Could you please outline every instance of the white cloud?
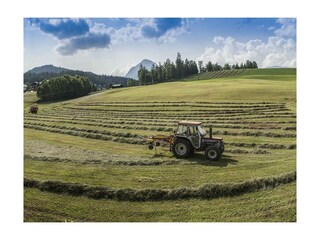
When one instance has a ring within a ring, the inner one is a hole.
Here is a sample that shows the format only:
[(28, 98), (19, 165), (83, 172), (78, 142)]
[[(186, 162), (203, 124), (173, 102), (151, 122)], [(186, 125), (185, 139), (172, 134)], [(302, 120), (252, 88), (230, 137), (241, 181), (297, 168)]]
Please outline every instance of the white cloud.
[(256, 61), (259, 67), (265, 68), (266, 67), (278, 66), (289, 67), (296, 67), (296, 44), (294, 39), (287, 36), (295, 36), (295, 25), (291, 19), (279, 19), (278, 22), (282, 24), (280, 28), (274, 31), (276, 35), (269, 37), (266, 42), (258, 39), (250, 40), (246, 42), (241, 42), (231, 37), (214, 36), (213, 41), (213, 46), (207, 47), (202, 55), (197, 58), (197, 61), (202, 60), (205, 64), (209, 61), (223, 65), (227, 62), (231, 64), (244, 62), (247, 60)]
[(125, 27), (123, 27), (119, 29), (112, 28), (112, 27), (108, 29), (109, 34), (112, 36), (112, 42), (113, 44), (117, 44), (125, 42), (134, 42), (146, 40), (145, 39), (142, 35), (140, 30), (141, 26), (134, 26), (128, 25)]
[(281, 24), (281, 26), (280, 28), (275, 30), (274, 33), (279, 36), (290, 37), (294, 37), (296, 34), (296, 20), (292, 18), (281, 18), (277, 20), (278, 21), (276, 22)]
[(92, 23), (91, 21), (91, 26), (90, 31), (100, 33), (106, 33), (110, 35), (112, 44), (119, 44), (125, 42), (138, 42), (151, 41), (155, 39), (159, 43), (165, 43), (172, 42), (176, 41), (176, 36), (186, 32), (189, 24), (187, 19), (181, 19), (181, 25), (176, 27), (170, 28), (159, 32), (158, 36), (154, 37), (146, 36), (145, 31), (144, 31), (146, 27), (153, 30), (153, 31), (158, 30), (159, 26), (156, 25), (155, 19), (151, 18), (138, 18), (136, 19), (127, 19), (129, 23), (125, 26), (120, 28), (108, 27), (103, 24), (99, 23)]

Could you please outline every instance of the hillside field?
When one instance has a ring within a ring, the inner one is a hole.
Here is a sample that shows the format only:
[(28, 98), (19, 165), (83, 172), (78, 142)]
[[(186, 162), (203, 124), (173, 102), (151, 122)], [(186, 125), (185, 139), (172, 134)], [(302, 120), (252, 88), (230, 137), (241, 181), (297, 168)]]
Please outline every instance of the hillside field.
[[(291, 222), (296, 220), (296, 69), (252, 69), (238, 72), (202, 73), (180, 81), (144, 86), (107, 90), (76, 99), (60, 102), (44, 103), (38, 102), (39, 110), (38, 114), (28, 113), (28, 108), (38, 100), (34, 92), (24, 93), (24, 222), (54, 222), (58, 221), (87, 222), (209, 222), (268, 222), (272, 221)], [(156, 134), (171, 134), (179, 120), (194, 120), (203, 122), (205, 128), (212, 124), (214, 136), (223, 137), (226, 149), (220, 161), (212, 162), (205, 159), (203, 152), (196, 153), (188, 159), (176, 159), (166, 146), (158, 147), (156, 151), (148, 149), (145, 140), (148, 136)]]

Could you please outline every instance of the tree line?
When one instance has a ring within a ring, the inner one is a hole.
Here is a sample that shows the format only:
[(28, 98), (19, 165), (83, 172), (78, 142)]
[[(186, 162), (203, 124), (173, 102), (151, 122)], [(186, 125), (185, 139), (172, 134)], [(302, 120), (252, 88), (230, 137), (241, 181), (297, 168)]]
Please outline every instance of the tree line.
[(94, 86), (87, 77), (80, 76), (62, 75), (64, 76), (55, 77), (48, 80), (43, 81), (37, 90), (37, 96), (42, 100), (48, 101), (51, 100), (57, 100), (70, 99), (86, 95), (95, 90)]
[(222, 66), (217, 63), (214, 64), (210, 61), (204, 65), (203, 61), (198, 61), (198, 65), (195, 61), (186, 59), (183, 61), (181, 55), (178, 51), (176, 60), (172, 61), (169, 59), (162, 63), (160, 62), (158, 66), (153, 65), (150, 71), (141, 64), (138, 73), (138, 81), (132, 80), (128, 80), (127, 84), (128, 86), (145, 85), (173, 81), (181, 79), (200, 72), (207, 72), (224, 70), (239, 69), (243, 69), (258, 68), (257, 62), (247, 60), (246, 62), (238, 64), (238, 63), (231, 65), (227, 63)]
[[(190, 75), (198, 73), (198, 70), (196, 62), (188, 59), (182, 60), (180, 53), (177, 53), (177, 57), (175, 62), (168, 59), (162, 63), (160, 62), (158, 66), (153, 65), (150, 71), (143, 66), (141, 64), (138, 73), (138, 82), (135, 84), (146, 85), (154, 83), (159, 83), (177, 80), (181, 79)], [(128, 81), (128, 85), (135, 83), (132, 81)]]
[(228, 63), (224, 64), (224, 66), (222, 66), (217, 63), (213, 64), (210, 60), (205, 66), (203, 63), (203, 61), (198, 61), (199, 71), (200, 72), (208, 72), (224, 70), (241, 69), (249, 69), (258, 68), (258, 66), (256, 62), (254, 61), (246, 60), (245, 62), (238, 64), (238, 63), (231, 65)]

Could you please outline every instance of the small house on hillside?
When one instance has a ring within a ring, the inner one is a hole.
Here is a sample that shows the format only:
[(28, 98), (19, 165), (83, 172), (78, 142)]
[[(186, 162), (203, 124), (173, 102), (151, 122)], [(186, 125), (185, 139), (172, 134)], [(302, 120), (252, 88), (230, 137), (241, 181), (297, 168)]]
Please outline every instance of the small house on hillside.
[(120, 88), (125, 87), (121, 84), (112, 84), (111, 88)]
[(40, 85), (39, 82), (34, 82), (31, 84), (31, 88), (34, 90), (37, 90), (38, 86)]

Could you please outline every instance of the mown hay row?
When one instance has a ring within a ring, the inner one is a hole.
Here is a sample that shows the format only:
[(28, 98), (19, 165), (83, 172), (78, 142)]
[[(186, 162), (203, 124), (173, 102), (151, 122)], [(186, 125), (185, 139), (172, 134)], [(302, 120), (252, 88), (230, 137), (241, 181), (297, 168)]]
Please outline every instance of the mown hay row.
[(123, 104), (117, 104), (117, 105), (106, 103), (77, 103), (79, 104), (75, 104), (75, 106), (86, 107), (91, 107), (89, 106), (96, 107), (117, 108), (164, 108), (168, 109), (172, 108), (176, 108), (178, 109), (182, 107), (200, 108), (209, 109), (211, 108), (216, 109), (239, 109), (237, 108), (244, 109), (248, 109), (252, 110), (259, 109), (280, 109), (287, 110), (287, 109), (284, 105), (280, 104), (264, 105), (229, 105), (231, 104), (225, 105), (213, 105), (191, 104), (169, 104), (171, 105), (165, 104), (147, 104), (143, 105)]
[[(53, 125), (49, 125), (42, 123), (35, 125), (31, 123), (26, 123), (23, 125), (27, 128), (31, 128), (36, 130), (40, 130), (59, 133), (69, 134), (75, 136), (85, 137), (97, 139), (120, 142), (126, 142), (136, 144), (144, 144), (145, 140), (148, 136), (144, 135), (140, 135), (131, 133), (112, 132), (104, 130), (85, 129), (74, 127), (61, 126)], [(295, 138), (297, 134), (282, 134), (263, 132), (239, 132), (217, 131), (213, 131), (213, 134), (219, 135), (240, 136), (245, 136), (260, 137), (260, 136), (276, 138)], [(133, 140), (127, 141), (125, 138), (139, 138), (142, 139), (137, 141)], [(120, 137), (122, 138), (113, 138), (107, 136)]]
[(143, 145), (147, 142), (143, 139), (128, 138), (122, 137), (114, 137), (106, 135), (100, 134), (91, 133), (81, 132), (70, 130), (63, 130), (61, 129), (44, 127), (32, 125), (24, 125), (25, 128), (27, 128), (36, 130), (49, 132), (63, 134), (74, 136), (100, 140), (117, 142), (122, 143), (134, 144)]
[[(255, 114), (256, 115), (248, 114), (240, 114), (230, 115), (204, 114), (198, 115), (188, 114), (178, 115), (146, 114), (128, 114), (124, 113), (122, 114), (114, 114), (97, 116), (93, 115), (86, 115), (86, 116), (95, 118), (96, 117), (102, 119), (127, 119), (129, 120), (134, 119), (142, 121), (142, 120), (147, 119), (169, 120), (170, 121), (174, 120), (178, 121), (183, 120), (197, 120), (202, 121), (209, 120), (207, 121), (213, 120), (217, 121), (218, 120), (224, 121), (229, 120), (240, 120), (247, 121), (245, 120), (264, 119), (296, 119), (296, 116), (292, 114), (288, 115), (281, 115), (273, 114), (275, 115)], [(82, 116), (77, 114), (71, 114), (68, 116)]]
[(237, 183), (226, 183), (222, 184), (210, 183), (197, 187), (198, 188), (185, 187), (173, 189), (157, 189), (153, 188), (147, 189), (130, 189), (132, 188), (115, 189), (108, 187), (96, 187), (75, 183), (69, 183), (58, 181), (46, 181), (42, 182), (37, 180), (24, 178), (24, 187), (29, 188), (36, 188), (42, 191), (75, 196), (84, 196), (95, 199), (109, 199), (121, 201), (156, 201), (171, 200), (190, 199), (194, 198), (199, 199), (209, 199), (223, 197), (231, 197), (251, 192), (267, 189), (271, 189), (283, 184), (287, 184), (296, 181), (296, 171), (290, 173), (278, 176), (265, 178), (260, 178)]
[[(177, 113), (176, 114), (165, 110), (152, 111), (144, 110), (131, 110), (130, 112), (123, 109), (114, 110), (94, 109), (86, 109), (75, 108), (71, 110), (70, 109), (61, 111), (54, 111), (55, 115), (59, 114), (60, 115), (75, 115), (84, 116), (88, 115), (95, 116), (115, 116), (120, 115), (118, 116), (124, 115), (124, 116), (128, 115), (143, 116), (152, 114), (154, 116), (158, 116), (160, 117), (169, 114), (171, 118), (173, 116), (177, 116), (181, 117), (187, 115), (184, 113), (191, 113), (198, 116), (199, 114), (203, 117), (209, 114), (210, 115), (214, 114), (216, 116), (226, 117), (233, 116), (256, 115), (270, 115), (271, 113), (274, 115), (296, 115), (288, 110), (281, 110), (281, 112), (276, 112), (254, 111), (243, 110), (241, 111), (237, 110), (232, 112), (219, 110), (219, 111), (208, 110), (200, 111), (186, 110), (180, 111), (172, 111)], [(47, 115), (51, 115), (49, 112)]]
[[(91, 123), (83, 121), (78, 122), (76, 121), (55, 120), (53, 120), (47, 119), (46, 122), (66, 123), (67, 124), (81, 125), (97, 127), (113, 128), (118, 129), (138, 130), (146, 130), (161, 131), (165, 131), (169, 132), (174, 130), (173, 129), (172, 127), (151, 127), (145, 126), (148, 124), (142, 124), (132, 125), (134, 124), (129, 125), (125, 125), (122, 123), (117, 122), (117, 124), (121, 124), (122, 125), (117, 125), (98, 123)], [(41, 122), (39, 123), (39, 120), (31, 120), (34, 122), (25, 122), (26, 124), (41, 124)], [(89, 122), (93, 122), (95, 121), (91, 121)]]
[(160, 119), (165, 120), (165, 119), (169, 120), (176, 119), (177, 121), (182, 120), (198, 120), (200, 121), (204, 119), (209, 120), (219, 120), (223, 121), (228, 120), (249, 120), (254, 119), (283, 118), (289, 119), (291, 118), (296, 119), (296, 115), (289, 115), (291, 116), (286, 115), (282, 116), (276, 115), (278, 116), (272, 115), (258, 116), (240, 117), (236, 116), (232, 117), (228, 116), (228, 117), (211, 116), (211, 118), (208, 118), (208, 116), (190, 116), (190, 115), (175, 117), (177, 116), (172, 117), (156, 116), (146, 115), (148, 116), (126, 115), (127, 116), (121, 115), (113, 115), (112, 118), (116, 118), (135, 119), (152, 119), (156, 120)]
[[(174, 130), (174, 125), (177, 125), (172, 122), (170, 124), (152, 123), (140, 122), (132, 121), (134, 122), (116, 121), (109, 122), (93, 119), (88, 119), (85, 121), (82, 119), (73, 118), (72, 120), (56, 119), (46, 118), (44, 122), (51, 122), (71, 124), (80, 125), (92, 126), (101, 127), (121, 129), (142, 130), (165, 131), (169, 132)], [(239, 129), (267, 130), (274, 129), (279, 129), (287, 131), (295, 130), (295, 127), (291, 127), (273, 126), (275, 125), (270, 126), (266, 125), (267, 126), (248, 126), (243, 124), (239, 125), (227, 124), (215, 124), (213, 128)], [(25, 120), (29, 120), (28, 124), (32, 124), (43, 121), (43, 120), (35, 118), (30, 118), (26, 117)], [(30, 122), (31, 121), (35, 122)]]
[[(121, 113), (115, 113), (110, 112), (110, 114), (104, 114), (99, 116), (114, 118), (135, 118), (142, 119), (146, 118), (159, 119), (174, 119), (172, 118), (181, 119), (200, 119), (209, 118), (215, 120), (236, 120), (247, 119), (270, 118), (296, 118), (296, 115), (293, 113), (274, 113), (270, 114), (262, 113), (252, 113), (232, 114), (225, 115), (225, 114), (202, 113), (195, 113), (191, 112), (188, 114), (172, 114), (163, 112), (159, 114), (151, 113), (133, 113), (129, 114), (125, 112)], [(94, 116), (97, 114), (90, 114), (90, 116)], [(78, 115), (76, 113), (72, 115)]]
[[(217, 101), (213, 102), (203, 101), (194, 101), (191, 103), (196, 104), (209, 104), (216, 105), (225, 104), (244, 105), (252, 105), (257, 104), (261, 105), (270, 104), (280, 104), (285, 105), (285, 103), (267, 102), (266, 101), (260, 102), (233, 102)], [(106, 102), (109, 104), (143, 104), (141, 105), (148, 104), (158, 104), (162, 105), (169, 104), (188, 104), (191, 102), (189, 101), (148, 101), (147, 103), (144, 101), (132, 101), (128, 102), (122, 101), (119, 101), (115, 102)], [(107, 103), (105, 102), (100, 102), (103, 103)]]
[[(52, 119), (70, 120), (85, 121), (102, 123), (117, 124), (115, 123), (122, 124), (129, 124), (138, 125), (143, 124), (157, 126), (168, 126), (168, 124), (177, 124), (178, 119), (174, 118), (170, 119), (152, 119), (146, 118), (142, 121), (137, 121), (136, 119), (120, 118), (107, 118), (103, 115), (99, 116), (100, 115), (86, 115), (82, 116), (81, 114), (47, 114), (45, 115), (41, 114), (36, 115), (29, 115), (25, 116), (25, 119), (31, 119), (29, 120), (38, 119), (45, 119), (43, 120)], [(274, 125), (285, 124), (296, 124), (296, 121), (249, 121), (241, 120), (243, 121), (235, 120), (223, 120), (217, 121), (210, 118), (203, 118), (202, 121), (205, 124), (231, 124), (235, 125), (238, 124), (242, 125), (245, 124), (249, 125), (260, 124), (270, 124)], [(284, 128), (287, 126), (283, 127)]]
[(237, 132), (219, 131), (215, 131), (212, 133), (217, 134), (223, 135), (240, 136), (250, 136), (257, 137), (262, 136), (266, 137), (279, 138), (295, 138), (296, 136), (296, 134), (279, 134), (275, 133), (261, 132)]
[(148, 136), (144, 135), (140, 135), (131, 133), (113, 132), (104, 130), (88, 129), (79, 128), (75, 127), (71, 127), (59, 125), (50, 125), (43, 123), (37, 123), (35, 126), (34, 124), (30, 122), (26, 122), (25, 125), (26, 126), (44, 127), (49, 128), (65, 130), (70, 130), (80, 132), (90, 133), (99, 134), (117, 137), (132, 138), (145, 138)]
[[(49, 113), (45, 115), (38, 114), (37, 116), (29, 114), (28, 117), (44, 117), (51, 116), (59, 119), (60, 118), (76, 118), (91, 119), (93, 118), (99, 120), (110, 121), (114, 121), (115, 119), (118, 121), (137, 121), (135, 117), (133, 120), (130, 116), (125, 117), (119, 116), (113, 116), (109, 119), (110, 115), (100, 114), (81, 114), (75, 113), (69, 114), (51, 114)], [(216, 118), (210, 117), (204, 117), (200, 119), (203, 121), (201, 122), (205, 122), (207, 121), (211, 123), (224, 123), (228, 124), (229, 123), (240, 124), (271, 123), (277, 124), (281, 123), (288, 124), (292, 123), (296, 124), (296, 120), (289, 120), (285, 121), (281, 120), (276, 122), (277, 118), (272, 121), (266, 121), (268, 120), (260, 121), (254, 121), (250, 119), (244, 119), (242, 118), (238, 120), (233, 120), (233, 117), (231, 120), (227, 120), (219, 119), (217, 122)], [(142, 119), (144, 123), (145, 122), (158, 122), (156, 123), (165, 122), (170, 122), (179, 120), (181, 118), (170, 117), (172, 118), (164, 117), (166, 118), (159, 117), (145, 116), (141, 116), (140, 119)]]
[(226, 142), (225, 145), (227, 145), (239, 147), (244, 147), (251, 148), (255, 147), (265, 149), (296, 149), (296, 144), (291, 144), (287, 145), (281, 144), (263, 144), (249, 143), (231, 142)]
[(45, 157), (33, 156), (26, 154), (24, 156), (25, 161), (26, 160), (42, 161), (47, 162), (59, 162), (66, 163), (81, 164), (88, 165), (86, 164), (95, 165), (113, 165), (134, 166), (148, 166), (169, 165), (179, 165), (177, 164), (185, 165), (196, 164), (195, 162), (179, 160), (178, 159), (168, 160), (161, 160), (163, 159), (155, 160), (100, 160), (96, 159), (86, 160), (79, 160), (63, 158), (53, 157)]
[(165, 113), (170, 114), (170, 115), (177, 112), (183, 112), (196, 114), (210, 112), (210, 113), (225, 114), (232, 113), (230, 114), (237, 113), (245, 113), (249, 111), (245, 110), (219, 110), (199, 109), (195, 110), (191, 109), (136, 109), (132, 110), (120, 108), (115, 109), (101, 108), (89, 108), (69, 107), (65, 107), (66, 109), (70, 109), (80, 111), (99, 111), (103, 112), (124, 113), (142, 113), (140, 114), (158, 113), (162, 114)]
[(296, 115), (288, 110), (278, 109), (280, 110), (269, 110), (265, 111), (257, 110), (213, 110), (204, 109), (202, 110), (182, 109), (178, 110), (162, 109), (157, 110), (145, 109), (130, 110), (124, 109), (110, 109), (96, 108), (98, 109), (92, 108), (84, 108), (68, 107), (68, 109), (72, 109), (81, 112), (81, 111), (90, 112), (101, 112), (119, 115), (123, 114), (128, 115), (128, 114), (137, 116), (138, 115), (142, 115), (151, 114), (157, 116), (157, 115), (184, 116), (187, 114), (198, 115), (204, 116), (210, 114), (208, 115), (223, 116), (231, 116), (254, 115), (267, 115), (271, 114), (276, 115)]
[[(50, 125), (43, 123), (39, 123), (35, 126), (31, 123), (25, 123), (25, 126), (43, 127), (50, 128), (65, 130), (70, 130), (80, 132), (92, 133), (97, 134), (107, 135), (116, 137), (131, 138), (141, 138), (145, 139), (149, 136), (143, 135), (141, 135), (130, 133), (112, 132), (104, 130), (86, 129), (74, 127), (70, 127), (58, 125)], [(217, 131), (213, 131), (213, 134), (223, 135), (240, 136), (250, 136), (257, 137), (262, 136), (276, 138), (295, 138), (297, 134), (281, 134), (265, 132), (239, 132)]]

